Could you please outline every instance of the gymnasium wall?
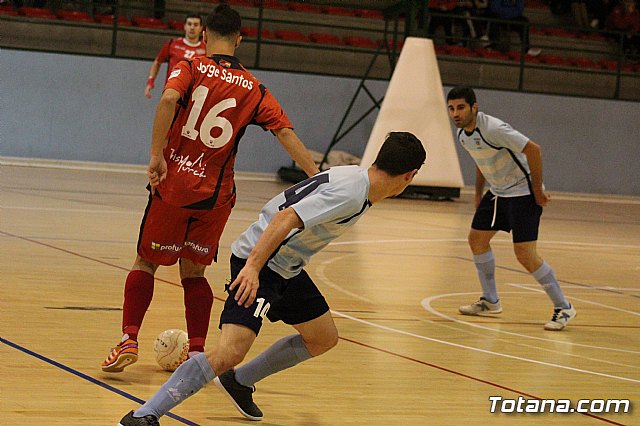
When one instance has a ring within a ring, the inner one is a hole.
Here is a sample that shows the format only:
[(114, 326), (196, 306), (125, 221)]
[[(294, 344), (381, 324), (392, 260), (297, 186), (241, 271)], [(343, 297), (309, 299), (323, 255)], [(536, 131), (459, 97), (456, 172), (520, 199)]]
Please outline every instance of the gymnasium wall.
[[(32, 52), (5, 49), (1, 51), (3, 77), (0, 81), (0, 117), (0, 156), (91, 161), (113, 163), (146, 164), (154, 110), (161, 88), (156, 88), (152, 101), (144, 97), (143, 90), (150, 62), (144, 61)], [(575, 98), (493, 91), (477, 90), (481, 111), (501, 118), (542, 146), (545, 164), (545, 183), (548, 190), (559, 191), (640, 196), (640, 148), (636, 140), (640, 132), (640, 103)], [(359, 83), (354, 79), (261, 71), (254, 74), (275, 94), (293, 122), (297, 132), (310, 149), (323, 152), (334, 134)], [(281, 166), (292, 163), (271, 134), (252, 125), (247, 132), (240, 146), (236, 170), (273, 173)], [(361, 156), (376, 116), (371, 114), (337, 145), (336, 148)], [(474, 166), (467, 154), (457, 147), (466, 185), (473, 185)], [(373, 104), (363, 93), (346, 124), (351, 123)], [(366, 85), (376, 98), (383, 96), (387, 85), (385, 81), (369, 81)]]

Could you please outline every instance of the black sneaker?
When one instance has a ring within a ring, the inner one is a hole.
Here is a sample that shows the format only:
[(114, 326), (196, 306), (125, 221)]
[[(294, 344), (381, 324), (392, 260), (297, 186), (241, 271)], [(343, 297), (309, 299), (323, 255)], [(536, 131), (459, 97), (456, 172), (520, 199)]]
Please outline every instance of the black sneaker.
[(263, 416), (263, 413), (253, 401), (252, 394), (255, 390), (255, 387), (249, 387), (239, 384), (235, 379), (235, 370), (230, 370), (214, 378), (214, 384), (225, 394), (229, 397), (237, 409), (248, 419), (256, 421), (262, 420)]
[(160, 425), (156, 417), (149, 415), (142, 417), (133, 417), (134, 411), (130, 411), (127, 415), (123, 417), (118, 426), (160, 426)]

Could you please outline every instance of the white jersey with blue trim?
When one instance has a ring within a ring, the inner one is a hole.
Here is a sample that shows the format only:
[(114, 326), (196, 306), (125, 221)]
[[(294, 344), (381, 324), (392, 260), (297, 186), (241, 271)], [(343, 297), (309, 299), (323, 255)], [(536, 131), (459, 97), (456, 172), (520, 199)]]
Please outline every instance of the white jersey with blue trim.
[(502, 197), (511, 197), (527, 195), (531, 193), (530, 176), (530, 170), (526, 156), (522, 152), (529, 139), (506, 123), (494, 117), (477, 112), (476, 129), (469, 135), (463, 128), (458, 131), (458, 141), (470, 154), (490, 186), (490, 191), (495, 195)]
[(246, 259), (275, 214), (288, 207), (294, 208), (304, 225), (302, 229), (293, 229), (267, 263), (268, 267), (286, 279), (297, 276), (308, 262), (310, 257), (321, 250), (351, 227), (371, 205), (368, 198), (370, 184), (367, 169), (356, 166), (337, 166), (317, 174), (289, 188), (269, 201), (260, 212), (258, 220), (233, 242), (231, 248), (234, 255), (240, 258)]

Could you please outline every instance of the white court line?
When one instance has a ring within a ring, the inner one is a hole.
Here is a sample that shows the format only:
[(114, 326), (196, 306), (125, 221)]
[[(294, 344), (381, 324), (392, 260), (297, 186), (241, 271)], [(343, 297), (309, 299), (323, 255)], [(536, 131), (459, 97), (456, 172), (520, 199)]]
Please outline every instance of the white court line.
[(403, 335), (446, 345), (492, 355), (545, 366), (583, 373), (617, 380), (640, 383), (640, 380), (591, 371), (572, 367), (525, 358), (468, 346), (415, 334), (405, 331), (381, 325), (364, 320), (334, 310), (330, 310), (332, 314), (357, 322), (388, 331)]
[[(590, 290), (599, 290), (622, 291), (636, 291), (640, 290), (640, 288), (636, 287), (624, 287), (604, 286), (602, 287), (598, 286), (590, 287), (592, 286), (587, 287), (579, 285), (567, 284), (563, 284), (562, 287), (564, 289), (573, 289), (589, 291)], [(532, 288), (538, 288), (541, 286), (538, 284), (528, 284), (524, 283), (522, 284), (518, 284), (519, 287), (525, 288), (529, 287)], [(598, 293), (601, 294), (601, 292)]]
[[(596, 302), (571, 296), (571, 300), (576, 300), (581, 302), (598, 306), (634, 315), (640, 316), (640, 312), (631, 311), (616, 307), (608, 305), (603, 304)], [(521, 288), (528, 291), (545, 294), (544, 290), (535, 288), (530, 288), (524, 285), (512, 283), (506, 283), (509, 285), (514, 287)], [(565, 286), (562, 287), (565, 288)]]
[[(493, 328), (480, 325), (461, 320), (447, 315), (440, 312), (431, 307), (431, 302), (437, 299), (447, 297), (473, 295), (477, 296), (477, 292), (470, 292), (466, 293), (450, 293), (433, 296), (426, 298), (421, 301), (421, 305), (428, 311), (435, 315), (457, 323), (464, 324), (468, 326), (482, 329), (494, 332), (537, 340), (549, 342), (556, 344), (563, 344), (594, 349), (599, 349), (617, 352), (636, 354), (640, 354), (640, 352), (622, 349), (589, 345), (544, 338), (501, 330), (497, 330)], [(524, 294), (524, 292), (501, 292), (504, 294)]]
[[(361, 240), (347, 241), (333, 242), (329, 244), (330, 246), (349, 245), (385, 244), (406, 243), (426, 243), (449, 242), (462, 242), (467, 243), (467, 238), (443, 238), (441, 239), (396, 239), (374, 240)], [(546, 245), (546, 244), (575, 246), (592, 247), (597, 247), (635, 249), (640, 249), (640, 245), (620, 244), (594, 243), (573, 242), (561, 241), (538, 241), (538, 245)], [(506, 243), (513, 244), (510, 239), (492, 239), (492, 243)]]

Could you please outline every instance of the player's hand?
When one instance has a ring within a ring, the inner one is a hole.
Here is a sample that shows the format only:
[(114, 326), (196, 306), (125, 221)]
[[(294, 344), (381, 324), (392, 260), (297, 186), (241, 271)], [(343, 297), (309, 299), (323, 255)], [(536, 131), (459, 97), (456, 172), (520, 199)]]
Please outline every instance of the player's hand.
[(235, 299), (239, 306), (244, 306), (245, 308), (249, 308), (255, 300), (259, 284), (259, 271), (253, 268), (245, 266), (240, 272), (236, 278), (231, 284), (229, 288), (231, 290), (236, 289)]
[(147, 170), (147, 175), (152, 189), (152, 193), (159, 184), (166, 178), (167, 172), (167, 164), (165, 160), (163, 154), (158, 156), (151, 156)]
[(144, 92), (145, 96), (149, 99), (153, 98), (152, 97), (152, 95), (151, 91), (153, 87), (149, 85), (146, 85)]
[(536, 202), (539, 206), (544, 207), (550, 202), (551, 198), (550, 196), (543, 191), (535, 191), (534, 195)]

